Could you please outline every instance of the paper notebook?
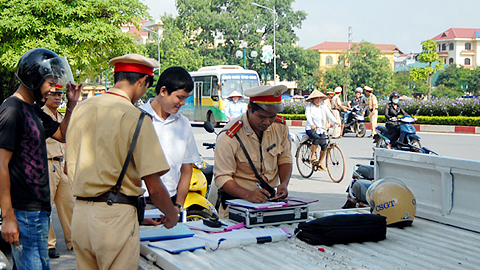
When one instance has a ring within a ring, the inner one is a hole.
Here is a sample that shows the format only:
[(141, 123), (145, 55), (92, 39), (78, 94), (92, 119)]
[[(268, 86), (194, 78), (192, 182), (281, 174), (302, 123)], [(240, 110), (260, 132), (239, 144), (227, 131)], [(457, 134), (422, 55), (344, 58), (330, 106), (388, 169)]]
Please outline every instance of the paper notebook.
[(186, 225), (182, 223), (178, 223), (174, 228), (168, 229), (162, 226), (157, 227), (153, 229), (143, 230), (139, 232), (140, 237), (140, 241), (154, 241), (172, 239), (177, 239), (181, 238), (190, 237), (194, 235), (193, 231), (189, 229)]

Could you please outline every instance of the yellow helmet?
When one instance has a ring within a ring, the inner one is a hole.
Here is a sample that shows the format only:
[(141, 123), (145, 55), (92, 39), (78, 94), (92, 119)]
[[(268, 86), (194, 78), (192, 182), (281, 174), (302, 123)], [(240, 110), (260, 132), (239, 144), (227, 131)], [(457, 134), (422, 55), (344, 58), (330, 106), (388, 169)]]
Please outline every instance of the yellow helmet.
[(387, 226), (394, 227), (403, 227), (411, 225), (415, 216), (416, 210), (416, 201), (414, 195), (402, 181), (392, 178), (386, 178), (374, 182), (368, 189), (366, 193), (367, 201), (370, 207), (371, 213), (383, 216), (387, 218)]

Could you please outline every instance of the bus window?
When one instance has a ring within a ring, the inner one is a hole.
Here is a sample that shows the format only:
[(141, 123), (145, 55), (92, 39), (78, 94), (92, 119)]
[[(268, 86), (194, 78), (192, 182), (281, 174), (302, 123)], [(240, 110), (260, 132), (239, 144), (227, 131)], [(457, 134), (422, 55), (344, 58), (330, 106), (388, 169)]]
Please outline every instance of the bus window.
[(210, 97), (211, 95), (211, 90), (212, 86), (211, 81), (212, 77), (210, 76), (203, 78), (203, 86), (202, 97)]

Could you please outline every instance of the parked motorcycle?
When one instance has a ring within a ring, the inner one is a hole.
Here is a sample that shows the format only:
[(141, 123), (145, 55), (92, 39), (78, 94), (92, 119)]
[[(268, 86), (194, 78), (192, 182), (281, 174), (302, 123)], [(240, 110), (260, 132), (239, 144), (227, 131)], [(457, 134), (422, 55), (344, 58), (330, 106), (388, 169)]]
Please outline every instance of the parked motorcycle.
[(366, 133), (366, 127), (364, 123), (363, 122), (365, 118), (359, 105), (357, 105), (353, 107), (347, 112), (346, 113), (348, 114), (347, 118), (347, 122), (346, 122), (343, 130), (343, 134), (350, 133), (356, 133), (357, 138), (358, 137), (364, 137)]
[[(194, 164), (189, 192), (185, 201), (184, 206), (187, 212), (187, 216), (186, 220), (190, 221), (202, 219), (218, 219), (218, 213), (212, 203), (208, 199), (207, 200), (213, 178), (213, 165), (206, 163), (202, 157), (200, 162)], [(208, 132), (214, 132), (214, 126), (209, 122), (205, 122), (204, 127)], [(215, 143), (202, 143), (208, 149), (215, 149)]]
[(416, 119), (409, 115), (405, 115), (397, 119), (400, 123), (400, 136), (396, 142), (391, 142), (391, 138), (393, 134), (390, 134), (385, 126), (377, 126), (376, 129), (377, 133), (374, 137), (374, 143), (376, 147), (381, 148), (385, 148), (388, 144), (392, 143), (392, 149), (407, 151), (416, 152), (427, 154), (432, 154), (437, 155), (436, 153), (425, 147), (422, 147), (420, 141), (420, 137), (416, 134), (416, 130), (413, 124), (416, 120)]
[(207, 200), (208, 192), (209, 187), (213, 177), (213, 166), (208, 164), (201, 158), (200, 162), (194, 164), (190, 184), (189, 191), (185, 200), (184, 207), (186, 211), (186, 221), (191, 221), (203, 219), (216, 218), (218, 217), (218, 214), (214, 207), (212, 203)]
[(366, 199), (366, 192), (374, 179), (374, 167), (360, 164), (356, 164), (354, 170), (352, 177), (352, 180), (347, 189), (347, 200), (342, 208), (344, 209), (351, 208), (368, 207), (368, 203)]

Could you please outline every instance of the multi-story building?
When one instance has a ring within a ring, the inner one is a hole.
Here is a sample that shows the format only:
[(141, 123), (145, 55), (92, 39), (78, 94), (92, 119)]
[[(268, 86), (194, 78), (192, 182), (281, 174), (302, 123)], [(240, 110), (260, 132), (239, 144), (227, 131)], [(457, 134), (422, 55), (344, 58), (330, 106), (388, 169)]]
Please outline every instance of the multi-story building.
[(480, 51), (480, 28), (450, 28), (431, 39), (437, 42), (437, 53), (446, 64), (454, 64), (472, 69), (480, 65), (480, 58), (478, 55)]
[[(340, 56), (348, 53), (349, 48), (360, 43), (337, 42), (324, 42), (310, 48), (311, 50), (315, 50), (319, 52), (320, 56), (319, 68), (322, 69), (330, 68), (339, 63), (339, 58)], [(396, 45), (390, 44), (373, 44), (376, 48), (380, 49), (382, 55), (388, 59), (390, 63), (392, 71), (394, 68), (394, 54), (404, 54)]]

